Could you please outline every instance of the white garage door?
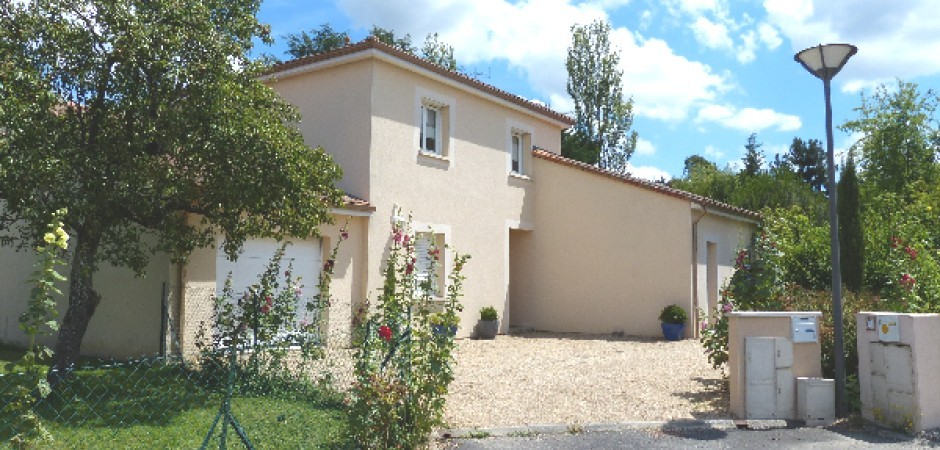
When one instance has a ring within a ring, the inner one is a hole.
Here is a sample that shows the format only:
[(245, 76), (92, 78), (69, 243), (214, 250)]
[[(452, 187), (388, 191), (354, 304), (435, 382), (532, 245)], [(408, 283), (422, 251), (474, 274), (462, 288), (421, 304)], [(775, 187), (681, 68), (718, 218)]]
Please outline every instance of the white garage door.
[[(227, 276), (231, 273), (233, 291), (236, 297), (240, 297), (250, 286), (259, 282), (260, 277), (264, 272), (275, 253), (282, 244), (273, 239), (250, 239), (245, 242), (242, 252), (236, 261), (230, 261), (221, 247), (221, 242), (217, 243), (217, 261), (216, 270), (217, 290), (216, 295), (221, 296)], [(302, 294), (298, 299), (297, 322), (313, 322), (316, 317), (314, 313), (307, 312), (305, 305), (312, 300), (316, 294), (322, 260), (321, 243), (318, 238), (301, 241), (293, 241), (286, 246), (285, 253), (281, 263), (281, 272), (279, 276), (279, 285), (284, 286), (285, 280), (284, 273), (290, 265), (295, 283), (300, 276)]]

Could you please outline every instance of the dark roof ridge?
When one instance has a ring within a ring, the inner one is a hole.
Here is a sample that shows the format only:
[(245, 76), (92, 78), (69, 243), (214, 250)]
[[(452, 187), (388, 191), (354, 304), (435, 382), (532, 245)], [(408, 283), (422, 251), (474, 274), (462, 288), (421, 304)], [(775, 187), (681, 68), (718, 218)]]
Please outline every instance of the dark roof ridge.
[(534, 156), (550, 161), (576, 168), (592, 173), (625, 182), (636, 186), (693, 202), (701, 205), (714, 207), (739, 216), (753, 220), (760, 220), (762, 216), (758, 213), (699, 195), (628, 175), (624, 175), (600, 168), (550, 152), (546, 150), (536, 147), (533, 152)]
[(447, 69), (417, 56), (381, 42), (372, 35), (362, 41), (330, 51), (282, 62), (274, 65), (262, 74), (262, 76), (270, 76), (307, 65), (329, 60), (371, 49), (377, 50), (455, 81), (515, 104), (531, 111), (569, 125), (574, 125), (574, 120), (570, 117), (545, 106), (508, 92), (458, 72)]

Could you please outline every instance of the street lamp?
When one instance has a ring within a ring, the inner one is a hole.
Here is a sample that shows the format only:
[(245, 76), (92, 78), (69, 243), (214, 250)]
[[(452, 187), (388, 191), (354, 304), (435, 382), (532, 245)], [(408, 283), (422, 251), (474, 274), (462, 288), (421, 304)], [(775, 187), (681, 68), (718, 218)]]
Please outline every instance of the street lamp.
[(838, 229), (837, 202), (833, 142), (831, 96), (830, 85), (831, 80), (842, 68), (850, 57), (857, 53), (857, 47), (847, 44), (821, 44), (815, 47), (808, 48), (795, 55), (795, 60), (815, 76), (823, 80), (826, 112), (827, 156), (827, 171), (828, 177), (827, 190), (829, 203), (833, 309), (834, 332), (835, 396), (836, 415), (841, 418), (846, 416), (844, 342), (842, 297), (841, 286), (841, 271)]

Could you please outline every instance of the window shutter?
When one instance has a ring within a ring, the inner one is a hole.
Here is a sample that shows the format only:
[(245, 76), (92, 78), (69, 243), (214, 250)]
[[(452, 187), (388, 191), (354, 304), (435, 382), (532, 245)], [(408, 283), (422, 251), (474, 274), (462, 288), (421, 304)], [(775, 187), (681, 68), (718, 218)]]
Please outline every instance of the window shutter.
[(420, 285), (428, 279), (432, 279), (432, 291), (436, 291), (437, 285), (434, 279), (434, 274), (431, 272), (433, 260), (430, 253), (434, 243), (434, 233), (416, 233), (415, 240), (415, 256), (416, 260), (415, 267), (415, 274), (416, 290), (419, 295), (424, 295)]

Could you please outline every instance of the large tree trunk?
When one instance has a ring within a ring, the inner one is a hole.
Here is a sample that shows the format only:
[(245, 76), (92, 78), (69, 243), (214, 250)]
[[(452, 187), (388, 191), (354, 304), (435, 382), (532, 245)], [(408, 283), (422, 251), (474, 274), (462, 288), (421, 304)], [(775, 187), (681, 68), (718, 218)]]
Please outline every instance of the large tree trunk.
[(68, 375), (68, 370), (73, 364), (79, 354), (81, 344), (89, 322), (95, 311), (100, 301), (100, 296), (93, 287), (94, 260), (98, 245), (98, 240), (79, 235), (75, 247), (70, 276), (69, 305), (63, 321), (58, 332), (58, 337), (54, 351), (51, 371), (48, 378), (53, 385), (62, 377)]

